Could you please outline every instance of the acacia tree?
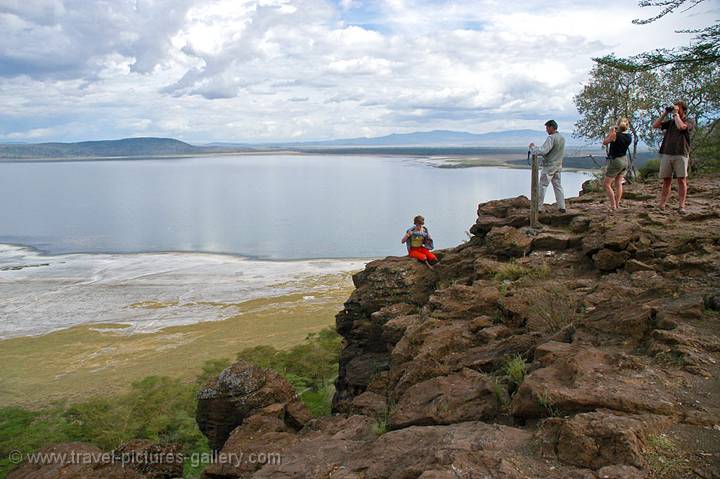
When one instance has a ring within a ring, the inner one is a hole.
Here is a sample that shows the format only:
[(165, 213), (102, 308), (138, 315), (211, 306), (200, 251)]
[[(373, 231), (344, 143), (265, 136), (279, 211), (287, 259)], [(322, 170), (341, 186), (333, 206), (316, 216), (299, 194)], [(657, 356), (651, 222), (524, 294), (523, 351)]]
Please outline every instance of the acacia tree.
[[(689, 46), (671, 49), (658, 49), (628, 58), (619, 58), (612, 54), (595, 60), (601, 63), (619, 68), (641, 68), (647, 70), (670, 65), (699, 66), (720, 62), (720, 21), (715, 21), (715, 23), (704, 28), (693, 30), (680, 30), (675, 33), (690, 34), (695, 34)], [(705, 0), (641, 0), (637, 4), (642, 7), (662, 7), (659, 13), (648, 18), (632, 20), (634, 24), (642, 25), (651, 23), (677, 11), (685, 12), (705, 2)]]
[(694, 160), (716, 162), (719, 151), (718, 137), (715, 133), (720, 122), (720, 67), (720, 63), (713, 64), (700, 64), (686, 65), (676, 64), (662, 70), (661, 77), (664, 85), (665, 99), (672, 101), (676, 99), (683, 99), (688, 105), (688, 113), (691, 118), (695, 119), (697, 126), (691, 133), (691, 156)]
[[(634, 148), (636, 152), (638, 138), (651, 146), (656, 146), (660, 135), (651, 126), (652, 120), (662, 113), (662, 107), (676, 100), (683, 100), (689, 105), (689, 113), (696, 121), (697, 125), (692, 138), (692, 150), (702, 151), (704, 156), (708, 156), (708, 152), (720, 152), (717, 133), (720, 111), (720, 21), (698, 30), (676, 32), (695, 35), (690, 46), (671, 49), (659, 49), (626, 58), (619, 58), (611, 54), (594, 60), (596, 65), (591, 74), (591, 81), (575, 99), (576, 105), (583, 118), (575, 125), (578, 135), (597, 140), (602, 135), (609, 112), (623, 111), (616, 105), (613, 111), (607, 105), (619, 93), (627, 92), (632, 84), (633, 91), (624, 102), (626, 114), (633, 124)], [(678, 11), (684, 12), (705, 2), (705, 0), (640, 0), (640, 7), (661, 7), (660, 12), (649, 18), (632, 20), (636, 24), (647, 24)], [(613, 86), (613, 80), (617, 80), (618, 84)]]
[(662, 91), (660, 83), (656, 76), (649, 72), (638, 70), (625, 70), (597, 62), (591, 71), (589, 81), (574, 98), (575, 105), (581, 117), (575, 124), (575, 135), (595, 141), (601, 141), (607, 133), (609, 127), (615, 124), (618, 119), (624, 117), (628, 119), (630, 131), (633, 137), (633, 157), (637, 152), (637, 144), (641, 140), (651, 144), (654, 140), (650, 117), (654, 108), (659, 102), (658, 96)]

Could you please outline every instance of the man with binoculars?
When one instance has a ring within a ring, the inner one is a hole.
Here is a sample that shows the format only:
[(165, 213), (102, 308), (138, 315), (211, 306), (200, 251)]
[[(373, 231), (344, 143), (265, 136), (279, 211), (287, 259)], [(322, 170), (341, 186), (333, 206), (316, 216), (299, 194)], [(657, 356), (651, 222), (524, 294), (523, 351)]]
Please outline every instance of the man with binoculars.
[(660, 155), (660, 162), (659, 177), (663, 180), (659, 206), (663, 210), (666, 206), (672, 183), (673, 172), (677, 179), (679, 203), (678, 211), (682, 214), (686, 213), (685, 206), (688, 186), (687, 179), (690, 145), (690, 132), (695, 126), (693, 121), (687, 118), (687, 104), (682, 101), (675, 101), (672, 106), (666, 107), (665, 112), (653, 124), (653, 128), (663, 129), (664, 135), (663, 140), (659, 151)]

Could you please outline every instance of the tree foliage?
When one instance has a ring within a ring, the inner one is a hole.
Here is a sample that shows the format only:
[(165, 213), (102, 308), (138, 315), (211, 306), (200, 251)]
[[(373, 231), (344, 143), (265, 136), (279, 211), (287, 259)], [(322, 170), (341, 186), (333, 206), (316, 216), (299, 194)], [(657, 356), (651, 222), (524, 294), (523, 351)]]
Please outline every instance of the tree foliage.
[[(622, 58), (610, 55), (595, 59), (597, 62), (620, 69), (633, 69), (652, 70), (657, 68), (671, 65), (696, 66), (720, 62), (720, 21), (715, 21), (715, 23), (704, 28), (695, 30), (681, 30), (676, 32), (683, 34), (695, 34), (689, 46), (671, 49), (658, 49), (628, 58)], [(641, 0), (638, 4), (642, 7), (662, 7), (659, 13), (648, 18), (633, 20), (633, 23), (640, 25), (649, 24), (677, 11), (685, 12), (705, 2), (705, 0)]]
[(331, 328), (327, 328), (317, 333), (310, 333), (304, 342), (288, 350), (280, 350), (270, 346), (260, 346), (244, 350), (237, 355), (237, 359), (251, 362), (259, 366), (272, 369), (283, 375), (297, 388), (302, 390), (307, 389), (314, 391), (323, 389), (328, 386), (337, 374), (341, 337)]
[(628, 119), (633, 140), (633, 153), (637, 154), (637, 145), (640, 140), (651, 144), (654, 140), (650, 116), (653, 109), (659, 102), (658, 97), (661, 91), (660, 81), (651, 72), (623, 70), (597, 62), (590, 74), (590, 80), (574, 99), (576, 107), (581, 116), (575, 125), (575, 135), (599, 142), (608, 132), (608, 128), (616, 123), (618, 119), (624, 117)]
[(599, 142), (607, 132), (609, 126), (622, 116), (629, 119), (636, 149), (638, 139), (652, 147), (657, 147), (661, 135), (660, 131), (652, 128), (652, 122), (662, 114), (663, 107), (677, 100), (684, 100), (688, 106), (688, 116), (696, 121), (697, 127), (691, 134), (691, 156), (706, 163), (712, 160), (712, 143), (717, 141), (716, 128), (720, 111), (720, 64), (674, 64), (656, 68), (650, 71), (639, 68), (619, 68), (597, 60), (588, 82), (574, 99), (581, 117), (575, 125), (575, 135)]

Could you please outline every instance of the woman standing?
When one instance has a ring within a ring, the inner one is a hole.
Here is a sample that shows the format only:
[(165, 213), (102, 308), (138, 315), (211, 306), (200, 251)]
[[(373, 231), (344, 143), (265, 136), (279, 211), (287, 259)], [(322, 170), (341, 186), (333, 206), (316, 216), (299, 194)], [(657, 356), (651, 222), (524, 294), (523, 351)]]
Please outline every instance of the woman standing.
[(437, 262), (437, 257), (429, 250), (433, 248), (433, 240), (424, 224), (424, 217), (419, 215), (414, 218), (414, 227), (407, 230), (400, 242), (407, 244), (408, 256), (415, 258), (424, 263), (430, 268), (430, 262)]
[[(611, 128), (608, 134), (603, 141), (603, 145), (609, 145), (608, 154), (608, 162), (605, 174), (604, 183), (604, 189), (610, 202), (610, 211), (618, 210), (623, 193), (623, 181), (628, 165), (627, 151), (632, 141), (632, 136), (627, 132), (629, 125), (627, 118), (622, 118), (617, 122), (617, 126)], [(612, 188), (614, 183), (615, 189)]]

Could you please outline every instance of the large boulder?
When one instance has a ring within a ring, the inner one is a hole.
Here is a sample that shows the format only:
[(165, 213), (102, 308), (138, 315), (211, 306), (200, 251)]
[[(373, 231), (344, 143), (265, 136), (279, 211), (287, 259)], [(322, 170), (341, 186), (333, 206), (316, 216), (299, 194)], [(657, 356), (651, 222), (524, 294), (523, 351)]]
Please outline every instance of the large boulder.
[(543, 424), (542, 433), (551, 437), (550, 441), (558, 458), (565, 463), (597, 470), (605, 466), (622, 465), (644, 468), (647, 464), (646, 459), (646, 437), (651, 434), (655, 434), (671, 425), (672, 420), (666, 416), (648, 415), (623, 415), (606, 410), (575, 415), (569, 418), (550, 418)]
[(488, 250), (494, 255), (505, 258), (521, 257), (529, 252), (532, 242), (532, 238), (518, 229), (511, 226), (504, 226), (502, 227), (494, 227), (488, 233), (485, 239)]
[(531, 243), (531, 250), (536, 251), (559, 250), (563, 250), (580, 246), (582, 240), (582, 236), (561, 231), (547, 231), (539, 234), (533, 237)]
[(431, 317), (442, 319), (455, 319), (459, 318), (468, 319), (483, 315), (491, 315), (497, 310), (500, 294), (497, 286), (490, 281), (475, 281), (472, 286), (459, 284), (438, 290), (430, 297), (426, 309)]
[(520, 196), (515, 198), (490, 201), (479, 205), (477, 210), (478, 218), (475, 224), (471, 227), (470, 232), (474, 235), (481, 237), (485, 236), (491, 229), (496, 227), (511, 226), (517, 228), (529, 225), (529, 216), (530, 202), (525, 196)]
[(218, 377), (210, 382), (199, 391), (196, 418), (199, 428), (208, 439), (209, 446), (215, 450), (220, 450), (231, 432), (247, 418), (266, 407), (275, 404), (280, 404), (283, 411), (287, 404), (297, 401), (297, 395), (292, 386), (278, 374), (271, 370), (260, 368), (246, 361), (239, 361), (222, 371)]
[(216, 460), (205, 468), (202, 479), (226, 479), (249, 478), (253, 473), (267, 464), (280, 460), (283, 451), (299, 442), (299, 437), (285, 422), (270, 411), (264, 411), (247, 418), (241, 425), (234, 429), (221, 450), (216, 456)]
[(617, 251), (607, 248), (603, 248), (596, 253), (593, 257), (593, 260), (598, 270), (602, 272), (610, 272), (615, 271), (623, 267), (628, 259), (632, 256), (626, 251)]
[(638, 359), (621, 354), (611, 354), (587, 345), (574, 344), (565, 351), (556, 350), (553, 355), (544, 355), (542, 359), (553, 363), (546, 364), (527, 375), (514, 396), (511, 405), (511, 413), (516, 417), (531, 418), (587, 412), (602, 408), (631, 413), (649, 413), (671, 416), (678, 414), (676, 403), (669, 389), (663, 386), (663, 374)]
[[(364, 270), (353, 275), (353, 282), (356, 288), (345, 305), (345, 312), (350, 315), (354, 313), (361, 312), (368, 316), (384, 307), (400, 303), (423, 306), (435, 287), (435, 273), (425, 265), (410, 257), (390, 257), (380, 260), (373, 261), (367, 264)], [(348, 326), (344, 323), (345, 315), (339, 314), (337, 320), (338, 329), (341, 333), (346, 331)]]
[(432, 425), (447, 424), (491, 418), (497, 415), (503, 402), (507, 401), (505, 389), (496, 388), (493, 380), (484, 374), (465, 368), (459, 372), (446, 376), (438, 377), (413, 385), (403, 393), (389, 418), (389, 425), (394, 429), (417, 425)]

